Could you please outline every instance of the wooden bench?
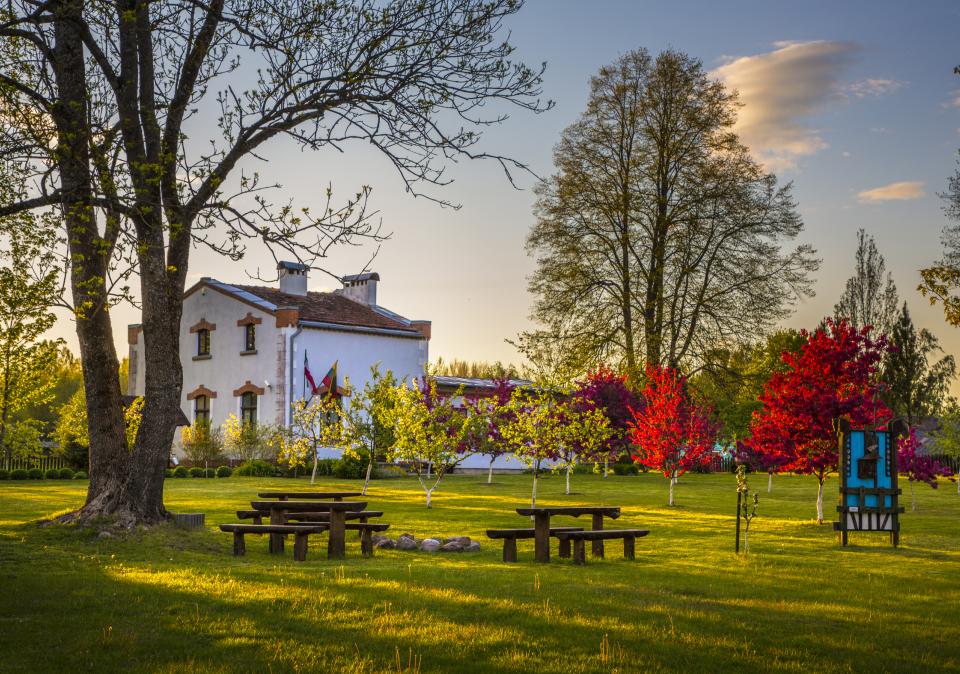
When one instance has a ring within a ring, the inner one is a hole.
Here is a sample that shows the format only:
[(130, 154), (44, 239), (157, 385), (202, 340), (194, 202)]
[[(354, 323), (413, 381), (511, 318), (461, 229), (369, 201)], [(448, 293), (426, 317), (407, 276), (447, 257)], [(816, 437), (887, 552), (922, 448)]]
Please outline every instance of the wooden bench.
[(237, 517), (242, 520), (247, 519), (252, 519), (256, 525), (262, 525), (264, 512), (256, 510), (238, 510), (236, 513)]
[(373, 556), (374, 550), (372, 536), (373, 532), (379, 532), (386, 531), (390, 526), (390, 524), (384, 523), (349, 522), (345, 524), (345, 530), (354, 530), (360, 532), (361, 551), (363, 555), (368, 557)]
[[(574, 564), (581, 565), (585, 564), (585, 541), (600, 541), (614, 539), (622, 539), (624, 547), (624, 559), (634, 560), (635, 554), (635, 539), (649, 534), (649, 530), (632, 529), (608, 530), (597, 530), (560, 532), (555, 536), (561, 541), (573, 542), (573, 558)], [(596, 555), (596, 551), (594, 555), (602, 558), (603, 554)]]
[[(518, 529), (495, 529), (487, 530), (487, 536), (492, 539), (503, 539), (504, 543), (503, 550), (503, 562), (517, 562), (517, 539), (531, 539), (535, 537), (535, 528), (520, 528)], [(561, 533), (569, 533), (583, 531), (583, 527), (558, 527), (549, 529), (550, 536), (556, 536)], [(570, 542), (560, 538), (559, 554), (560, 558), (570, 557)]]
[[(287, 516), (287, 521), (316, 522), (329, 522), (330, 516), (329, 512), (300, 512), (296, 513), (292, 513)], [(382, 517), (383, 511), (361, 511), (359, 512), (350, 512), (346, 513), (346, 521), (359, 520), (360, 523), (367, 523), (368, 519)], [(248, 512), (259, 512), (257, 511), (245, 511)]]
[[(295, 538), (294, 549), (294, 560), (299, 561), (305, 561), (306, 557), (308, 538), (310, 534), (321, 533), (327, 530), (330, 526), (320, 523), (307, 525), (303, 524), (291, 525), (234, 524), (219, 524), (221, 531), (233, 533), (234, 539), (234, 556), (243, 556), (246, 551), (244, 538), (245, 534), (275, 534), (282, 535), (293, 534)], [(282, 553), (282, 548), (277, 549), (271, 547), (270, 552), (274, 554)]]

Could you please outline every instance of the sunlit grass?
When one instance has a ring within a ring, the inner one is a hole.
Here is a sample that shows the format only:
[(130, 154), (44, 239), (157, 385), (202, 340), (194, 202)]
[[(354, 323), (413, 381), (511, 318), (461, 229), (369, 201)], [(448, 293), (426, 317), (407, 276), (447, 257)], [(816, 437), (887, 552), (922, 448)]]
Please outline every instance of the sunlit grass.
[[(750, 557), (733, 554), (734, 481), (730, 475), (685, 475), (677, 489), (678, 508), (666, 507), (666, 480), (653, 474), (631, 477), (574, 476), (574, 495), (564, 496), (560, 477), (543, 481), (538, 501), (547, 505), (616, 504), (624, 514), (613, 526), (649, 528), (651, 535), (638, 541), (636, 562), (620, 560), (620, 543), (607, 543), (607, 560), (591, 560), (582, 568), (558, 559), (546, 567), (532, 562), (532, 541), (520, 542), (520, 564), (502, 564), (499, 545), (484, 538), (486, 528), (526, 526), (512, 509), (529, 503), (530, 478), (498, 475), (493, 486), (477, 475), (446, 477), (430, 511), (423, 507), (423, 494), (414, 479), (373, 482), (368, 499), (371, 508), (383, 510), (394, 535), (469, 535), (482, 541), (481, 553), (453, 555), (380, 551), (372, 560), (359, 557), (359, 541), (348, 536), (348, 559), (335, 563), (324, 559), (322, 539), (312, 546), (306, 564), (267, 555), (265, 539), (251, 538), (246, 558), (232, 558), (230, 537), (215, 529), (264, 489), (293, 487), (290, 479), (168, 479), (166, 501), (172, 511), (206, 513), (207, 528), (191, 532), (166, 526), (120, 538), (98, 539), (96, 531), (57, 526), (37, 527), (36, 520), (82, 503), (85, 485), (78, 482), (0, 483), (0, 670), (4, 671), (311, 672), (446, 672), (821, 671), (924, 671), (960, 669), (960, 497), (951, 489), (918, 491), (919, 512), (904, 514), (902, 548), (893, 550), (881, 535), (853, 535), (850, 549), (839, 548), (831, 528), (814, 521), (815, 482), (807, 478), (778, 476), (770, 496), (761, 477), (761, 514), (752, 527)], [(355, 483), (325, 479), (317, 489), (353, 489)]]

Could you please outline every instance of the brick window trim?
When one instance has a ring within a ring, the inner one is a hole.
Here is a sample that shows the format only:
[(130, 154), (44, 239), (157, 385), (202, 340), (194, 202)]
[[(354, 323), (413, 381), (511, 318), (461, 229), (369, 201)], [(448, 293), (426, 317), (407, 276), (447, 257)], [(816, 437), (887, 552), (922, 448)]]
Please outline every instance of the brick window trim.
[(189, 333), (197, 333), (202, 330), (212, 331), (216, 330), (216, 324), (208, 323), (204, 317), (199, 322), (189, 328)]
[(237, 321), (237, 327), (243, 327), (249, 325), (258, 325), (262, 324), (262, 318), (253, 316), (249, 311), (245, 317)]
[(236, 397), (240, 397), (245, 393), (253, 393), (259, 396), (264, 395), (265, 389), (252, 384), (248, 379), (244, 385), (233, 391), (233, 395)]
[(211, 399), (217, 398), (217, 392), (211, 390), (202, 385), (201, 385), (187, 394), (186, 398), (190, 401), (194, 400), (200, 396), (205, 396)]

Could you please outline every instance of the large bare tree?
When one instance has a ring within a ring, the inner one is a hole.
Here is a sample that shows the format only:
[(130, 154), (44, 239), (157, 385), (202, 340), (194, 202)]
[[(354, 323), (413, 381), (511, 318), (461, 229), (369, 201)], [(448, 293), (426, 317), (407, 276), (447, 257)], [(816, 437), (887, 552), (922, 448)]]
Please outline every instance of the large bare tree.
[[(270, 144), (287, 137), (308, 150), (344, 148), (350, 141), (362, 141), (380, 150), (415, 194), (446, 183), (445, 163), (462, 158), (491, 157), (509, 172), (524, 165), (505, 157), (483, 154), (476, 145), (483, 126), (503, 121), (510, 105), (538, 112), (549, 105), (539, 100), (542, 71), (511, 61), (512, 48), (499, 37), (503, 20), (522, 6), (518, 0), (329, 0), (116, 0), (11, 0), (0, 15), (0, 90), (3, 119), (0, 156), (26, 173), (17, 197), (0, 206), (0, 214), (53, 208), (63, 221), (69, 270), (69, 302), (76, 316), (89, 420), (91, 481), (80, 520), (108, 514), (128, 524), (164, 519), (163, 473), (172, 441), (183, 381), (178, 344), (184, 286), (193, 246), (204, 245), (237, 259), (252, 242), (315, 266), (332, 246), (381, 236), (367, 209), (367, 187), (345, 203), (310, 211), (273, 203), (266, 182), (250, 169)], [(146, 369), (144, 417), (133, 448), (125, 440), (110, 304), (127, 293), (124, 280), (131, 270), (139, 274)]]
[(529, 285), (536, 298), (532, 316), (545, 327), (522, 335), (519, 344), (531, 357), (558, 350), (583, 368), (599, 361), (618, 362), (635, 374), (644, 362), (693, 369), (717, 346), (761, 339), (790, 309), (795, 300), (810, 293), (809, 273), (819, 265), (810, 246), (788, 247), (803, 229), (788, 186), (778, 188), (775, 177), (763, 171), (732, 131), (737, 109), (736, 95), (708, 76), (698, 59), (670, 50), (653, 58), (643, 49), (626, 54), (592, 79), (586, 112), (564, 132), (554, 152), (555, 173), (539, 186), (535, 222), (526, 244), (537, 265)]

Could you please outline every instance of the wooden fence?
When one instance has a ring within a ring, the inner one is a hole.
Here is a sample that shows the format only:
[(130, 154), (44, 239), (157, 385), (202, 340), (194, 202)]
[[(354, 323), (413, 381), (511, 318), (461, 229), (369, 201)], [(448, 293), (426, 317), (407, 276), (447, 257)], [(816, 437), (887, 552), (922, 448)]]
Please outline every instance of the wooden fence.
[(24, 469), (28, 470), (38, 468), (44, 471), (51, 469), (60, 469), (68, 466), (61, 456), (42, 456), (34, 459), (30, 459), (14, 458), (12, 461), (8, 462), (5, 457), (0, 457), (0, 468), (10, 471), (17, 469)]

